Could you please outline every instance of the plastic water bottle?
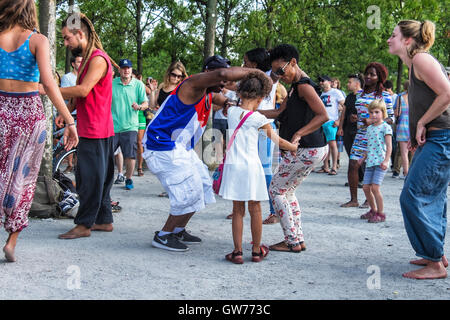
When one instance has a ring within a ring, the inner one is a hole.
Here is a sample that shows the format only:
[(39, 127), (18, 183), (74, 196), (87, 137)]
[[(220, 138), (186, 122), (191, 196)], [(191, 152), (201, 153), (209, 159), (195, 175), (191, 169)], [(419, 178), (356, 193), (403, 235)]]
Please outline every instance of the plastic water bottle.
[(343, 136), (337, 136), (337, 140), (338, 152), (343, 152), (344, 143), (343, 138)]

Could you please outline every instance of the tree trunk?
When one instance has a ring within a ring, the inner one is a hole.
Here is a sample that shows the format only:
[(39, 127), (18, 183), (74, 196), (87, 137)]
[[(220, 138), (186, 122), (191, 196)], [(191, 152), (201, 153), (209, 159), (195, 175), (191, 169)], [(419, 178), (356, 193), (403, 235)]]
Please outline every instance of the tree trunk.
[(267, 50), (273, 49), (272, 48), (272, 38), (273, 30), (274, 28), (272, 19), (273, 19), (272, 15), (273, 11), (273, 6), (272, 2), (268, 2), (267, 6), (266, 15), (267, 27), (268, 31), (268, 35), (266, 39), (266, 44), (265, 46)]
[(143, 31), (141, 28), (141, 21), (142, 9), (143, 3), (142, 5), (142, 0), (137, 0), (136, 7), (136, 20), (137, 50), (137, 69), (138, 73), (142, 74), (143, 69), (142, 62), (143, 59), (142, 54), (142, 45)]
[[(217, 20), (217, 0), (208, 0), (206, 14), (206, 27), (204, 47), (204, 60), (210, 56), (214, 55), (215, 43), (215, 32)], [(210, 138), (205, 138), (205, 134), (202, 138), (202, 158), (204, 161), (204, 154), (207, 149), (208, 145), (212, 143), (212, 134)], [(212, 111), (211, 113), (206, 127), (206, 131), (212, 130)]]
[(232, 7), (233, 3), (229, 0), (225, 0), (224, 9), (224, 27), (222, 37), (221, 55), (226, 58), (227, 52), (228, 38), (228, 34), (231, 16)]
[[(56, 0), (39, 0), (39, 16), (40, 32), (48, 38), (50, 46), (50, 61), (52, 70), (55, 70), (56, 64)], [(47, 122), (47, 136), (44, 153), (40, 169), (39, 175), (43, 176), (52, 177), (52, 157), (53, 150), (52, 143), (53, 121), (53, 106), (48, 96), (41, 96), (42, 101)]]
[[(66, 49), (65, 67), (65, 73), (67, 73), (71, 72), (72, 67), (70, 61), (71, 54), (69, 49), (67, 47)], [(74, 4), (74, 0), (69, 0), (68, 4), (69, 6), (69, 14), (71, 13), (70, 10), (71, 8), (73, 11)]]
[(204, 59), (214, 55), (215, 39), (215, 34), (217, 19), (217, 0), (208, 0), (207, 4), (206, 13), (206, 27), (204, 47)]

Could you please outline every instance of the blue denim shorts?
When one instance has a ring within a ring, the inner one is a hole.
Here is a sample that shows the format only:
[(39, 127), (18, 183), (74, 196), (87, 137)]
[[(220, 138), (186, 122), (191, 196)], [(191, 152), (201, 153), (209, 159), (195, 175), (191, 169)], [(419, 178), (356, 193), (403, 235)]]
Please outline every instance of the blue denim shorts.
[(384, 170), (378, 165), (379, 166), (366, 167), (364, 177), (363, 184), (372, 184), (381, 185), (387, 170), (388, 169)]

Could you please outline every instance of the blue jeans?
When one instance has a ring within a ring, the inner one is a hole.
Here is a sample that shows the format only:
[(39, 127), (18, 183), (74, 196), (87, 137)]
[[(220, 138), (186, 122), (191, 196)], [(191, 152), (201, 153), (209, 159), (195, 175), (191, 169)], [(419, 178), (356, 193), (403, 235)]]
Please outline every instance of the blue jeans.
[[(264, 170), (266, 181), (267, 190), (268, 190), (272, 179), (272, 170), (273, 158), (274, 144), (271, 139), (261, 133), (260, 132), (258, 140), (258, 150), (260, 159)], [(275, 215), (275, 211), (272, 205), (271, 201), (269, 201), (270, 207), (270, 213)], [(275, 125), (272, 121), (271, 125), (274, 130), (277, 130)]]
[(426, 137), (426, 142), (423, 146), (418, 148), (415, 153), (400, 197), (400, 203), (403, 215), (405, 227), (410, 242), (417, 256), (433, 261), (440, 261), (444, 253), (443, 248), (447, 225), (447, 189), (450, 178), (450, 129), (429, 131)]

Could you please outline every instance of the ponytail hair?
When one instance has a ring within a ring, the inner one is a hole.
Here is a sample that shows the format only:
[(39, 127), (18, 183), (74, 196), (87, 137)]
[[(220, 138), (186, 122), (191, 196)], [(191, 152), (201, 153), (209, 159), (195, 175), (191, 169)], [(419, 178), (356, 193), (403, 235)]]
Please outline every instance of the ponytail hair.
[(262, 48), (256, 48), (251, 50), (250, 50), (245, 53), (249, 61), (257, 64), (256, 68), (264, 72), (266, 72), (271, 69), (270, 56), (269, 52), (266, 49)]
[(408, 57), (413, 58), (417, 53), (426, 52), (431, 48), (434, 43), (435, 39), (435, 24), (428, 20), (421, 22), (414, 20), (403, 20), (398, 23), (398, 25), (401, 33), (403, 37), (407, 38), (411, 38), (415, 41), (408, 49)]

